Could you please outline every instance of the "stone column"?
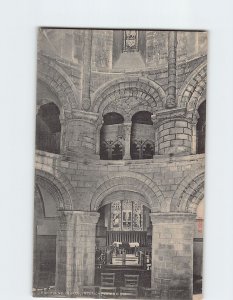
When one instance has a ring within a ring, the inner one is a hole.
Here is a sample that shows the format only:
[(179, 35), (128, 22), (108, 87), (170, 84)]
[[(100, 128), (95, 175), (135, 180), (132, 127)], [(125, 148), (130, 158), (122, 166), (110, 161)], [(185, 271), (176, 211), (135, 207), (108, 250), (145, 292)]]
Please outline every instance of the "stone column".
[(191, 300), (193, 295), (193, 243), (194, 231), (195, 215), (188, 213), (151, 213), (151, 220), (153, 225), (152, 242), (152, 259), (151, 282), (151, 286), (161, 292), (161, 299), (180, 299)]
[(84, 40), (83, 59), (83, 70), (82, 99), (82, 108), (85, 110), (89, 110), (90, 106), (91, 106), (90, 91), (90, 86), (91, 70), (91, 66), (92, 46), (92, 30), (84, 30)]
[(175, 31), (169, 31), (168, 35), (168, 93), (166, 103), (167, 108), (174, 108), (176, 105), (176, 58), (177, 38), (177, 32)]
[(197, 125), (198, 120), (199, 116), (198, 112), (196, 111), (192, 119), (193, 120), (192, 123), (192, 143), (191, 154), (196, 154), (197, 152)]
[(190, 154), (192, 146), (192, 127), (193, 119), (187, 116), (184, 108), (174, 108), (176, 109), (160, 111), (156, 113), (157, 119), (156, 127), (158, 133), (157, 137), (158, 141), (158, 154), (163, 155), (169, 155), (171, 154), (178, 155)]
[(193, 124), (192, 127), (192, 147), (191, 152), (192, 154), (196, 154), (197, 148), (197, 135), (196, 124)]
[(131, 131), (132, 123), (124, 123), (124, 134), (125, 146), (125, 150), (123, 159), (128, 160), (126, 159), (131, 159), (130, 151), (131, 135)]
[(61, 154), (65, 154), (66, 152), (66, 144), (65, 140), (66, 134), (66, 121), (63, 115), (62, 117), (60, 114), (59, 120), (60, 118), (61, 129), (60, 144), (60, 152)]
[(99, 213), (95, 212), (71, 211), (61, 211), (59, 218), (59, 228), (57, 233), (56, 250), (56, 276), (55, 281), (56, 291), (68, 294), (78, 293), (81, 285), (94, 285), (95, 263), (95, 246), (96, 224), (99, 217)]
[(82, 157), (94, 156), (96, 155), (97, 127), (96, 129), (97, 124), (97, 120), (99, 117), (99, 115), (95, 113), (76, 110), (73, 110), (72, 115), (70, 115), (66, 122), (66, 147), (68, 155), (75, 155), (81, 158)]
[(155, 151), (154, 156), (158, 155), (158, 129), (157, 122), (158, 122), (156, 114), (153, 114), (152, 113), (151, 118), (153, 125), (154, 133), (155, 147)]

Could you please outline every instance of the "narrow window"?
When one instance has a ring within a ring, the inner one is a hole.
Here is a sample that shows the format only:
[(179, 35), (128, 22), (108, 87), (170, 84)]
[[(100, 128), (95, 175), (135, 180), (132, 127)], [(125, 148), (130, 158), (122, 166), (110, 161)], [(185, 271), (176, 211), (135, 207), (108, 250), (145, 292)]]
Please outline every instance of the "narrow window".
[(205, 153), (205, 140), (206, 122), (206, 101), (204, 101), (199, 107), (198, 109), (199, 117), (197, 125), (197, 152), (198, 154)]
[(61, 125), (59, 117), (60, 113), (59, 108), (53, 103), (47, 103), (49, 104), (42, 105), (39, 110), (37, 115), (36, 122), (36, 149), (53, 153), (59, 154), (60, 152)]
[(132, 122), (131, 143), (131, 158), (134, 159), (152, 159), (154, 154), (154, 131), (153, 124), (151, 120), (151, 113), (146, 111), (142, 111), (137, 113), (132, 117)]
[(109, 113), (104, 116), (104, 123), (101, 129), (100, 136), (100, 159), (107, 160), (121, 160), (123, 157), (123, 144), (122, 129), (122, 125), (124, 121), (123, 117), (119, 114), (117, 113)]

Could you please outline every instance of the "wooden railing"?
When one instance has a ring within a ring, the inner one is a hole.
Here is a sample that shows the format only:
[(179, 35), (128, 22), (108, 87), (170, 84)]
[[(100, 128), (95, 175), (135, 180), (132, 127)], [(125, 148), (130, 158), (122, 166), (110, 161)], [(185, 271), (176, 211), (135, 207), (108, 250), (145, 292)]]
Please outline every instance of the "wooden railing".
[(115, 242), (137, 242), (141, 245), (146, 245), (147, 241), (147, 232), (145, 231), (107, 231), (107, 245), (111, 245)]

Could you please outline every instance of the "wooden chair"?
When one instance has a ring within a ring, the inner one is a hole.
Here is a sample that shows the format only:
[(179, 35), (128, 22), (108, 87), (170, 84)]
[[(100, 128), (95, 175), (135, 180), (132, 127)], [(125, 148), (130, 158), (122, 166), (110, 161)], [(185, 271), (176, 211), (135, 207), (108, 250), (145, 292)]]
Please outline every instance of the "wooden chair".
[(99, 297), (102, 298), (102, 297), (105, 298), (111, 297), (111, 296), (115, 298), (116, 296), (115, 278), (115, 273), (101, 273), (101, 285), (99, 288)]
[(138, 291), (139, 279), (139, 275), (124, 275), (125, 282), (125, 286), (124, 287), (120, 287), (120, 297), (123, 298), (133, 297), (134, 299), (138, 297)]
[(104, 287), (110, 286), (114, 286), (115, 284), (115, 273), (101, 273), (101, 286), (106, 286)]
[(125, 287), (138, 287), (139, 281), (139, 275), (124, 275), (125, 281)]

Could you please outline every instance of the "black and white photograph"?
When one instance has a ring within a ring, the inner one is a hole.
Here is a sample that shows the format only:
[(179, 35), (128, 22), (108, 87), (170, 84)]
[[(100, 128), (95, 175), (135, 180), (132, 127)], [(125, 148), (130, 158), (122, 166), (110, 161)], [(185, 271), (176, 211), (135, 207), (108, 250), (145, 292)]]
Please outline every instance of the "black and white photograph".
[(153, 299), (202, 299), (204, 210), (206, 106), (207, 84), (207, 58), (208, 40), (206, 31), (166, 30), (55, 28), (40, 27), (37, 36), (36, 135), (34, 214), (33, 286), (33, 297), (69, 297)]
[(229, 300), (233, 300), (233, 184), (233, 107), (232, 94), (233, 72), (233, 0), (212, 1), (208, 0), (129, 0), (125, 1), (103, 0), (2, 0), (0, 12), (1, 60), (0, 77), (1, 89), (0, 148), (1, 166), (0, 213), (1, 242), (0, 253), (0, 298), (5, 300), (66, 299)]

